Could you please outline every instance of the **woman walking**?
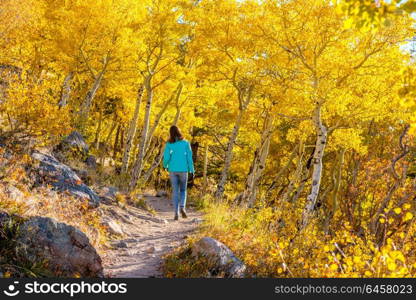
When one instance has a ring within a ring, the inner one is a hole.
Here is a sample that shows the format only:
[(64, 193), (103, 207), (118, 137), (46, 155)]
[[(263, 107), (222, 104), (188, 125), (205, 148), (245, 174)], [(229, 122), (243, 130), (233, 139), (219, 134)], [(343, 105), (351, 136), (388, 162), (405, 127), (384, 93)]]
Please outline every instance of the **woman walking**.
[(179, 211), (184, 219), (187, 217), (185, 208), (186, 204), (187, 190), (188, 173), (194, 174), (194, 166), (192, 156), (192, 151), (189, 142), (184, 139), (178, 127), (176, 126), (170, 126), (170, 137), (165, 147), (163, 162), (163, 167), (168, 170), (172, 188), (172, 199), (175, 213), (174, 220), (178, 220)]

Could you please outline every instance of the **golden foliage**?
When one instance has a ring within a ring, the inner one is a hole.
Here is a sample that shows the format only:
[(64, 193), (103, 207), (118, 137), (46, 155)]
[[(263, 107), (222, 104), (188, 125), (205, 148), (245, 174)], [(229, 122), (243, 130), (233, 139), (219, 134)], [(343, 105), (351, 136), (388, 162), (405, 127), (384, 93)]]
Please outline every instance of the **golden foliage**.
[[(140, 152), (144, 153), (142, 173), (151, 173), (146, 182), (138, 177), (142, 186), (151, 182), (164, 187), (167, 177), (159, 166), (159, 156), (167, 137), (167, 129), (174, 123), (180, 126), (185, 136), (202, 149), (209, 145), (206, 195), (191, 195), (198, 207), (208, 207), (204, 233), (218, 238), (230, 246), (248, 265), (252, 274), (263, 276), (326, 276), (414, 276), (414, 207), (410, 200), (415, 190), (414, 178), (416, 173), (414, 143), (415, 125), (407, 132), (407, 124), (416, 124), (414, 60), (409, 56), (407, 41), (414, 34), (413, 19), (406, 11), (413, 11), (414, 2), (382, 1), (353, 0), (349, 1), (311, 0), (270, 0), (260, 1), (210, 0), (141, 1), (133, 0), (83, 2), (79, 1), (21, 1), (17, 4), (5, 0), (0, 3), (0, 106), (0, 134), (35, 137), (44, 145), (51, 145), (74, 127), (85, 136), (100, 164), (95, 180), (127, 187), (131, 172), (118, 173), (125, 152), (129, 158), (129, 171)], [(318, 159), (313, 157), (317, 139), (317, 111), (321, 122), (328, 132), (328, 138), (321, 143), (323, 166), (319, 179), (321, 184), (312, 222), (301, 231), (300, 220), (312, 182), (311, 173)], [(38, 191), (43, 207), (38, 212), (69, 222), (81, 217), (84, 231), (97, 226), (97, 216), (91, 215), (69, 197), (60, 200), (70, 208), (56, 206)], [(222, 205), (208, 205), (214, 184), (223, 170), (228, 170)], [(251, 187), (256, 196), (252, 208), (246, 209), (237, 196)], [(260, 152), (267, 147), (268, 152), (258, 177), (251, 174)], [(265, 115), (271, 116), (271, 138), (261, 145), (265, 131)], [(137, 124), (130, 152), (125, 151), (127, 132)], [(5, 173), (10, 180), (21, 177), (22, 170), (16, 169)], [(196, 162), (198, 175), (202, 175), (203, 164), (199, 151)], [(224, 157), (229, 157), (230, 169), (224, 168)], [(149, 209), (143, 199), (134, 204)], [(128, 200), (119, 195), (117, 201), (122, 205)], [(392, 14), (400, 4), (403, 14)], [(9, 209), (22, 209), (11, 202)], [(146, 89), (141, 98), (139, 92), (144, 85)], [(131, 119), (137, 109), (138, 120)]]

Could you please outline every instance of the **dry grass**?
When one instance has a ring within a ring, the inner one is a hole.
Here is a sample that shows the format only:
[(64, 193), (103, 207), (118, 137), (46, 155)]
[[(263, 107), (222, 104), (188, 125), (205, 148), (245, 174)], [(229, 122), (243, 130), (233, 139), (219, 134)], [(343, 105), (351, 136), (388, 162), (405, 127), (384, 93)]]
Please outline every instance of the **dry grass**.
[(132, 205), (138, 208), (144, 209), (144, 210), (149, 212), (154, 215), (156, 214), (156, 212), (154, 208), (147, 202), (145, 198), (137, 195), (136, 195), (131, 198)]

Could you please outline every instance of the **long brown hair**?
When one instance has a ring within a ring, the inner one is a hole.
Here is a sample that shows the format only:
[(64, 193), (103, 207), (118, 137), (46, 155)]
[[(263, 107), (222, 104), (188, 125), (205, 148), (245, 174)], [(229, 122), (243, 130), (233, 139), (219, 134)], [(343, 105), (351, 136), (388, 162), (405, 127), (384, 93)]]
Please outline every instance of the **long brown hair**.
[(182, 134), (180, 130), (177, 126), (173, 125), (174, 126), (171, 126), (169, 131), (170, 133), (169, 143), (175, 143), (177, 141), (182, 140), (184, 139)]

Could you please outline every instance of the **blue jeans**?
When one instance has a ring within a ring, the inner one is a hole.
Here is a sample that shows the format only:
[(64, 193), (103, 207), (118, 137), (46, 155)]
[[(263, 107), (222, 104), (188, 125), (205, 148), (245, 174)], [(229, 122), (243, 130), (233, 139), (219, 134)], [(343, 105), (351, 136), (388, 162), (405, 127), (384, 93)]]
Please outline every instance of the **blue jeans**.
[(173, 205), (175, 210), (175, 214), (179, 214), (179, 206), (180, 204), (180, 208), (185, 208), (186, 202), (187, 191), (187, 187), (188, 173), (186, 172), (170, 172), (169, 175), (172, 187), (172, 197)]

